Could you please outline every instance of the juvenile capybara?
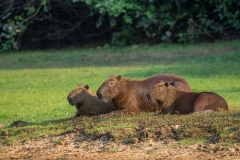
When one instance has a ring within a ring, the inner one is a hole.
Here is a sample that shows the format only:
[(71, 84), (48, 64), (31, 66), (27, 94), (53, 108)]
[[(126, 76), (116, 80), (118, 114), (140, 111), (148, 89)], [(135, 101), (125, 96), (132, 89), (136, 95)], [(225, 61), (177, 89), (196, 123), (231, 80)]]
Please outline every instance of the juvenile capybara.
[(160, 75), (153, 76), (143, 80), (139, 80), (129, 79), (124, 78), (120, 75), (116, 76), (112, 76), (108, 79), (101, 85), (97, 91), (97, 95), (100, 100), (104, 102), (113, 102), (117, 108), (118, 111), (126, 113), (137, 112), (158, 111), (159, 109), (158, 105), (157, 103), (148, 101), (146, 94), (151, 91), (149, 90), (152, 88), (158, 83), (162, 81), (166, 81), (168, 82), (175, 87), (185, 91), (190, 92), (191, 90), (189, 86), (187, 81), (180, 77), (176, 75), (172, 74), (158, 74)]
[(86, 115), (96, 115), (108, 113), (116, 109), (116, 108), (113, 103), (106, 103), (99, 101), (99, 100), (95, 93), (94, 93), (89, 89), (89, 85), (81, 86), (80, 84), (79, 86), (72, 91), (71, 91), (67, 97), (68, 101), (70, 105), (75, 105), (77, 110), (77, 112), (75, 116)]
[(161, 111), (160, 113), (167, 114), (176, 114), (174, 113), (187, 114), (197, 112), (211, 112), (215, 111), (228, 110), (228, 106), (226, 102), (222, 97), (217, 94), (213, 92), (199, 92), (201, 93), (193, 92), (188, 92), (182, 91), (172, 86), (167, 82), (161, 82), (154, 87), (147, 96), (149, 100), (153, 102), (157, 102)]

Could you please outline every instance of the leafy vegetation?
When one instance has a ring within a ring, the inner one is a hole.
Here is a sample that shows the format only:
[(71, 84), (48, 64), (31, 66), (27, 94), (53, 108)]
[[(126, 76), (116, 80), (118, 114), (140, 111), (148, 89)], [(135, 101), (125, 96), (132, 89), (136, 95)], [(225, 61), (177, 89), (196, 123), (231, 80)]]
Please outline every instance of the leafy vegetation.
[(173, 42), (182, 43), (194, 43), (200, 41), (215, 41), (221, 39), (231, 39), (239, 37), (240, 21), (240, 2), (237, 0), (204, 0), (200, 1), (172, 0), (164, 0), (160, 1), (148, 0), (135, 1), (131, 0), (123, 0), (119, 1), (113, 0), (78, 0), (58, 1), (54, 0), (50, 1), (44, 0), (14, 0), (10, 1), (0, 1), (0, 16), (1, 22), (0, 26), (2, 32), (0, 36), (1, 43), (0, 50), (2, 52), (19, 49), (42, 48), (47, 48), (67, 46), (77, 46), (95, 43), (95, 44), (108, 46), (113, 45), (123, 46), (127, 45), (149, 43)]
[[(13, 145), (17, 144), (23, 140), (69, 132), (79, 132), (79, 135), (88, 140), (94, 140), (104, 135), (115, 141), (120, 141), (126, 143), (136, 143), (136, 141), (144, 141), (150, 139), (168, 141), (173, 139), (180, 140), (182, 144), (198, 142), (207, 143), (222, 143), (228, 145), (239, 143), (240, 139), (239, 125), (240, 117), (239, 83), (240, 73), (239, 71), (240, 51), (239, 41), (224, 42), (211, 44), (187, 45), (172, 45), (168, 44), (152, 46), (138, 46), (136, 45), (123, 48), (70, 48), (59, 50), (55, 50), (16, 52), (4, 54), (0, 54), (0, 88), (1, 92), (0, 107), (0, 124), (4, 126), (0, 130), (0, 145)], [(142, 79), (160, 73), (173, 73), (181, 76), (187, 79), (193, 91), (212, 91), (217, 93), (224, 97), (228, 103), (231, 111), (227, 112), (206, 114), (172, 115), (158, 115), (155, 113), (144, 113), (136, 115), (123, 115), (110, 118), (105, 118), (101, 116), (97, 116), (89, 117), (85, 116), (77, 119), (68, 119), (75, 114), (76, 109), (68, 104), (66, 97), (71, 90), (80, 84), (89, 84), (91, 90), (95, 92), (102, 82), (112, 74), (116, 75), (120, 74), (124, 77)], [(15, 126), (13, 122), (27, 122), (28, 123)], [(57, 145), (61, 141), (55, 141)]]

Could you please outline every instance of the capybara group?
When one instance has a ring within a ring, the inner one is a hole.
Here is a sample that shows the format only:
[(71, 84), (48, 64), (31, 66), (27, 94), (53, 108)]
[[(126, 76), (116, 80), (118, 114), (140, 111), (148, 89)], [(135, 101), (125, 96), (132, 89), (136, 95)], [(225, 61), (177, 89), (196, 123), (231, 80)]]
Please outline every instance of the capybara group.
[(120, 75), (116, 76), (111, 75), (109, 79), (108, 79), (98, 88), (97, 93), (98, 98), (102, 101), (106, 103), (107, 102), (113, 102), (117, 108), (119, 113), (119, 109), (121, 112), (128, 113), (137, 112), (158, 111), (160, 108), (156, 102), (149, 102), (146, 96), (148, 92), (149, 93), (151, 88), (152, 88), (157, 84), (162, 81), (165, 81), (177, 88), (184, 91), (189, 92), (191, 91), (187, 81), (180, 77), (176, 75), (172, 74), (158, 74), (160, 75), (153, 76), (143, 80), (137, 80), (124, 78)]
[(116, 107), (112, 104), (114, 103), (106, 103), (99, 101), (95, 93), (94, 93), (89, 89), (89, 85), (84, 85), (86, 86), (79, 85), (79, 86), (72, 91), (71, 91), (67, 97), (68, 101), (70, 105), (75, 105), (77, 110), (77, 112), (75, 116), (86, 115), (96, 115), (108, 113), (116, 109)]
[(209, 112), (215, 111), (228, 110), (228, 106), (226, 102), (222, 97), (217, 94), (213, 92), (202, 92), (198, 93), (194, 92), (186, 92), (178, 89), (172, 86), (167, 82), (161, 82), (154, 87), (147, 96), (149, 100), (153, 102), (157, 102), (159, 107), (161, 111), (160, 113), (167, 114), (176, 114), (174, 113), (186, 114), (191, 113), (198, 112), (211, 111)]

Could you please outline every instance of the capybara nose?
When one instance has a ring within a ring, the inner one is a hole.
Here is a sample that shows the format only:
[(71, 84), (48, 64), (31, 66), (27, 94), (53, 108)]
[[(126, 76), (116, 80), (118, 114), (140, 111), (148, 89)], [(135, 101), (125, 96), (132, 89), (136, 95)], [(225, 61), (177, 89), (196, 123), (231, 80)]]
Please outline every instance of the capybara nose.
[(147, 94), (147, 98), (150, 102), (151, 101), (151, 97), (150, 94)]
[(67, 98), (69, 102), (73, 99), (71, 97), (67, 97)]
[(99, 99), (102, 97), (102, 94), (98, 93), (97, 95)]

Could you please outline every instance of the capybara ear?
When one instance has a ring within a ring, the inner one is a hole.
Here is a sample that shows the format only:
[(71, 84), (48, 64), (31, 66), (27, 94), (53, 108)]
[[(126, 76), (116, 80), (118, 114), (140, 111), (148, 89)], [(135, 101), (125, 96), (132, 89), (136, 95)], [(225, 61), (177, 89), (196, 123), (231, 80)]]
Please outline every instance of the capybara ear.
[(119, 76), (116, 76), (117, 80), (119, 80), (123, 77), (121, 75), (117, 75)]
[(84, 86), (87, 91), (89, 89), (89, 85), (87, 84)]
[(169, 86), (169, 83), (167, 82), (166, 81), (164, 85), (167, 87)]

